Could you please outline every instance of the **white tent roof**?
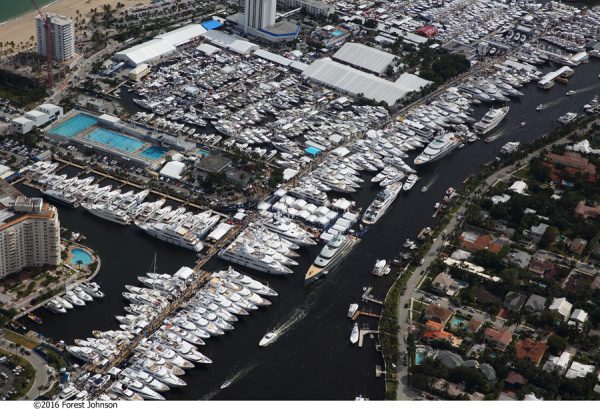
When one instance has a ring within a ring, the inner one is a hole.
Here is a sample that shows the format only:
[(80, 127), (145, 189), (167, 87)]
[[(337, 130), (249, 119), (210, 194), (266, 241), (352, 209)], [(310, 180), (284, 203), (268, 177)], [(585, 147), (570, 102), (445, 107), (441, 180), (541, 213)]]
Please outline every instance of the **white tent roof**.
[(255, 51), (254, 50), (254, 55), (257, 55), (256, 56), (286, 67), (290, 65), (293, 61), (278, 54), (276, 54), (263, 49), (259, 49)]
[(115, 60), (126, 61), (134, 66), (163, 56), (175, 51), (176, 47), (169, 43), (160, 39), (154, 39), (138, 45), (122, 51), (115, 54)]
[(225, 47), (232, 51), (242, 54), (248, 54), (253, 51), (259, 48), (259, 46), (250, 42), (244, 40), (217, 30), (210, 30), (202, 35), (209, 41), (218, 46)]
[(212, 45), (205, 43), (203, 43), (197, 47), (196, 50), (200, 51), (207, 55), (213, 55), (219, 52), (221, 49)]
[(185, 169), (185, 165), (183, 162), (175, 161), (170, 161), (164, 166), (160, 172), (160, 176), (165, 176), (174, 179), (180, 179), (181, 175)]
[(207, 32), (207, 31), (202, 25), (198, 24), (191, 24), (180, 28), (160, 35), (155, 37), (157, 39), (161, 39), (172, 45), (177, 47), (188, 42), (193, 39), (198, 37)]
[(388, 67), (393, 61), (395, 57), (394, 55), (363, 44), (355, 43), (346, 43), (334, 54), (333, 58), (363, 69), (364, 70), (380, 74), (384, 73)]
[(402, 73), (395, 83), (400, 86), (408, 90), (413, 91), (417, 91), (428, 85), (433, 82), (423, 79), (416, 75), (408, 73)]
[(362, 94), (367, 98), (372, 99), (379, 102), (384, 101), (389, 105), (393, 105), (400, 99), (404, 98), (409, 91), (399, 85), (376, 76), (333, 61), (329, 58), (324, 58), (315, 61), (304, 71), (304, 75), (316, 82), (324, 84), (351, 95), (357, 95)]
[(227, 234), (227, 233), (233, 226), (229, 224), (221, 222), (208, 236), (208, 239), (211, 239), (217, 241)]

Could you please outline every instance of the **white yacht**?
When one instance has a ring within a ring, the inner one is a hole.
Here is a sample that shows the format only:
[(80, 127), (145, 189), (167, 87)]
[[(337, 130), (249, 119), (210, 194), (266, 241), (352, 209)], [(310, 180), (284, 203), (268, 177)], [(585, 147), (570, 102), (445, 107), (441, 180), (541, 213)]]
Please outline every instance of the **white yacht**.
[(500, 124), (501, 121), (505, 118), (509, 111), (509, 107), (508, 106), (497, 109), (492, 108), (484, 115), (480, 121), (475, 123), (473, 126), (474, 131), (479, 134), (486, 134)]
[(242, 241), (234, 241), (227, 247), (219, 251), (218, 256), (225, 260), (262, 272), (278, 275), (293, 274), (292, 270), (269, 255), (252, 246), (247, 244)]
[(376, 261), (372, 274), (379, 276), (387, 275), (391, 271), (391, 267), (390, 266), (385, 259), (381, 259)]
[(131, 219), (126, 212), (120, 209), (115, 208), (108, 204), (99, 204), (83, 203), (82, 207), (92, 214), (103, 219), (119, 224), (123, 225), (127, 225), (131, 223)]
[(362, 219), (365, 224), (374, 224), (383, 216), (397, 197), (402, 188), (402, 183), (396, 183), (386, 187), (385, 189), (379, 192), (374, 200), (365, 212)]
[(355, 344), (358, 342), (359, 338), (359, 332), (358, 323), (355, 323), (351, 332), (350, 338), (350, 342), (353, 344)]
[(305, 286), (319, 279), (321, 276), (326, 275), (334, 269), (346, 256), (360, 240), (360, 239), (350, 235), (342, 235), (340, 234), (331, 239), (322, 249), (305, 275)]
[(560, 117), (559, 117), (558, 121), (563, 124), (567, 124), (572, 121), (577, 117), (577, 113), (569, 112), (566, 113), (566, 114)]
[(261, 347), (265, 347), (272, 343), (277, 339), (278, 335), (276, 332), (268, 332), (259, 342), (259, 346)]
[(45, 189), (40, 192), (51, 200), (74, 208), (79, 206), (77, 199), (72, 195), (56, 189)]
[(518, 150), (520, 143), (520, 142), (516, 141), (518, 142), (509, 142), (502, 146), (501, 150), (499, 151), (503, 154), (509, 154), (514, 152)]
[(148, 223), (137, 221), (134, 223), (146, 233), (165, 242), (179, 246), (194, 251), (199, 252), (203, 249), (203, 245), (196, 235), (193, 234), (181, 226), (171, 225), (164, 223), (156, 222), (158, 223)]
[(264, 221), (264, 226), (268, 229), (276, 233), (283, 238), (291, 242), (300, 246), (316, 245), (316, 242), (312, 239), (311, 235), (299, 226), (286, 218), (278, 217), (274, 217)]
[(420, 155), (415, 158), (414, 163), (416, 165), (421, 165), (441, 159), (453, 151), (462, 143), (460, 139), (450, 132), (437, 137), (431, 142), (429, 144)]
[(416, 183), (419, 179), (419, 177), (415, 174), (410, 174), (407, 178), (403, 185), (403, 190), (406, 191), (410, 190)]

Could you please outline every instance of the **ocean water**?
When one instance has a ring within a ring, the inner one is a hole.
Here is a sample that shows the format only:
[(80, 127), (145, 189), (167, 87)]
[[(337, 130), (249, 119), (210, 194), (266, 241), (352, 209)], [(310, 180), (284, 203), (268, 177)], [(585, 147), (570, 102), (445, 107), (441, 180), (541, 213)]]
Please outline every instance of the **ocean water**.
[[(34, 8), (30, 0), (0, 0), (0, 24), (8, 20), (10, 20), (20, 16), (33, 10)], [(57, 0), (35, 0), (39, 7), (43, 7)]]

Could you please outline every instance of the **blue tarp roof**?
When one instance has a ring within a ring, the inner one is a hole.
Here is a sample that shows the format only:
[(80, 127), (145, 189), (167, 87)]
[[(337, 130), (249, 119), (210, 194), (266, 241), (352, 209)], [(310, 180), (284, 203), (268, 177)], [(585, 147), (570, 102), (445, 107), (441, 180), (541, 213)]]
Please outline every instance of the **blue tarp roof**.
[(315, 156), (321, 152), (322, 151), (314, 147), (309, 147), (305, 149), (305, 152), (311, 155)]
[(223, 25), (222, 23), (216, 20), (208, 20), (206, 21), (201, 23), (201, 24), (204, 28), (208, 30), (213, 30), (222, 27)]

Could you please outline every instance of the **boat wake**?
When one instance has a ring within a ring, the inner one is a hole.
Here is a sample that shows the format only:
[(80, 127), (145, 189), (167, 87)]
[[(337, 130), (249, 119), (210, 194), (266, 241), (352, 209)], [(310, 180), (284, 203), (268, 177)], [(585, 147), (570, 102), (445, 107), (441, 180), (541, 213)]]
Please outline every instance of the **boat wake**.
[(600, 86), (600, 84), (596, 83), (595, 84), (590, 86), (578, 89), (574, 89), (574, 92), (575, 90), (577, 94), (582, 93), (583, 93), (596, 89)]
[(258, 366), (258, 363), (253, 363), (248, 366), (236, 372), (235, 373), (234, 375), (229, 378), (220, 386), (220, 390), (226, 389), (234, 383), (245, 377), (247, 375), (255, 368)]
[(277, 326), (269, 332), (275, 334), (275, 338), (268, 343), (270, 344), (276, 342), (278, 338), (279, 338), (288, 331), (295, 325), (302, 320), (307, 316), (307, 311), (300, 309), (296, 309), (288, 319), (281, 324)]
[(426, 192), (437, 180), (439, 178), (440, 174), (436, 174), (429, 180), (427, 184), (422, 187), (422, 192)]

